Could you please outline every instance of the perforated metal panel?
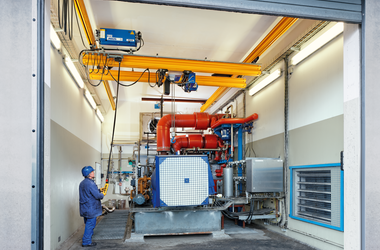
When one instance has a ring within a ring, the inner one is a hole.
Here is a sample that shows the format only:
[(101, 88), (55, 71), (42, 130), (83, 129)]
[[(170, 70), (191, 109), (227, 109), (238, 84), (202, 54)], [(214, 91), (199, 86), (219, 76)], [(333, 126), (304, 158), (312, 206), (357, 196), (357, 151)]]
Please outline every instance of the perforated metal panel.
[(211, 173), (207, 156), (156, 156), (156, 169), (154, 173), (153, 188), (153, 202), (155, 207), (160, 206), (192, 206), (208, 204), (208, 200), (210, 184), (210, 176), (212, 181)]

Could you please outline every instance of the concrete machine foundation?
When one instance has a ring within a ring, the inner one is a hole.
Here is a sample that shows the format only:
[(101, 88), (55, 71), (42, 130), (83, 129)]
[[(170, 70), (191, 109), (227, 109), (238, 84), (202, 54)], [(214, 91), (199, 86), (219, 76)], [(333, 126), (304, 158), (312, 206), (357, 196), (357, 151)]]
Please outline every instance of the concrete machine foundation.
[(210, 233), (214, 231), (221, 231), (221, 211), (195, 211), (188, 210), (184, 211), (173, 211), (151, 212), (135, 212), (135, 234), (154, 235), (177, 234), (204, 233)]

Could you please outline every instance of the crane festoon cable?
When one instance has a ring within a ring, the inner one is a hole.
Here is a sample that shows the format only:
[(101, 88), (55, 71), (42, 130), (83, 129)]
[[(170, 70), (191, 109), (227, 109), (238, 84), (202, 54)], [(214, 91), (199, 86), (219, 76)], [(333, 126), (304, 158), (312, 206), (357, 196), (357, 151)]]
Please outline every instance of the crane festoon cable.
[(117, 84), (117, 88), (115, 106), (115, 111), (114, 118), (112, 135), (111, 140), (110, 150), (108, 163), (106, 179), (106, 183), (104, 188), (103, 189), (103, 194), (106, 195), (108, 189), (109, 183), (109, 174), (111, 158), (113, 146), (114, 137), (116, 122), (117, 113), (118, 101), (119, 88), (120, 84), (119, 82), (120, 76), (121, 63), (121, 59), (120, 57), (119, 64), (118, 75)]

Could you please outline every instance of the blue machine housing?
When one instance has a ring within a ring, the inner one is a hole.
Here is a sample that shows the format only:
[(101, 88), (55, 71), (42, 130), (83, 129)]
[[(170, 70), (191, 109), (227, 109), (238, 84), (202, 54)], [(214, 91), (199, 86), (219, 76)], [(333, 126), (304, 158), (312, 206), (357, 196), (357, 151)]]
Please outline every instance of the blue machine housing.
[(194, 72), (193, 72), (189, 74), (188, 80), (184, 88), (186, 93), (187, 92), (196, 91), (198, 88), (198, 86), (196, 82), (196, 76)]
[(192, 206), (205, 205), (209, 204), (209, 195), (215, 194), (214, 187), (214, 183), (209, 163), (207, 156), (199, 155), (162, 155), (160, 156), (156, 156), (156, 167), (151, 177), (152, 191), (152, 202), (154, 207), (165, 207), (188, 206)]
[(101, 28), (100, 31), (99, 42), (102, 46), (103, 45), (124, 46), (135, 47), (137, 46), (136, 33), (134, 30), (125, 30), (115, 29)]

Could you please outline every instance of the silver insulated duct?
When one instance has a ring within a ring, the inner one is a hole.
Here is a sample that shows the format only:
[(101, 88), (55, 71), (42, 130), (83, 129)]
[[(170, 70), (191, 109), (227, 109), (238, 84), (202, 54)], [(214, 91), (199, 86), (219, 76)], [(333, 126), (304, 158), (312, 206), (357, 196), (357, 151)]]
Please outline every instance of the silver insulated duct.
[(228, 167), (223, 169), (223, 196), (226, 197), (232, 197), (233, 195), (233, 168), (228, 168)]

